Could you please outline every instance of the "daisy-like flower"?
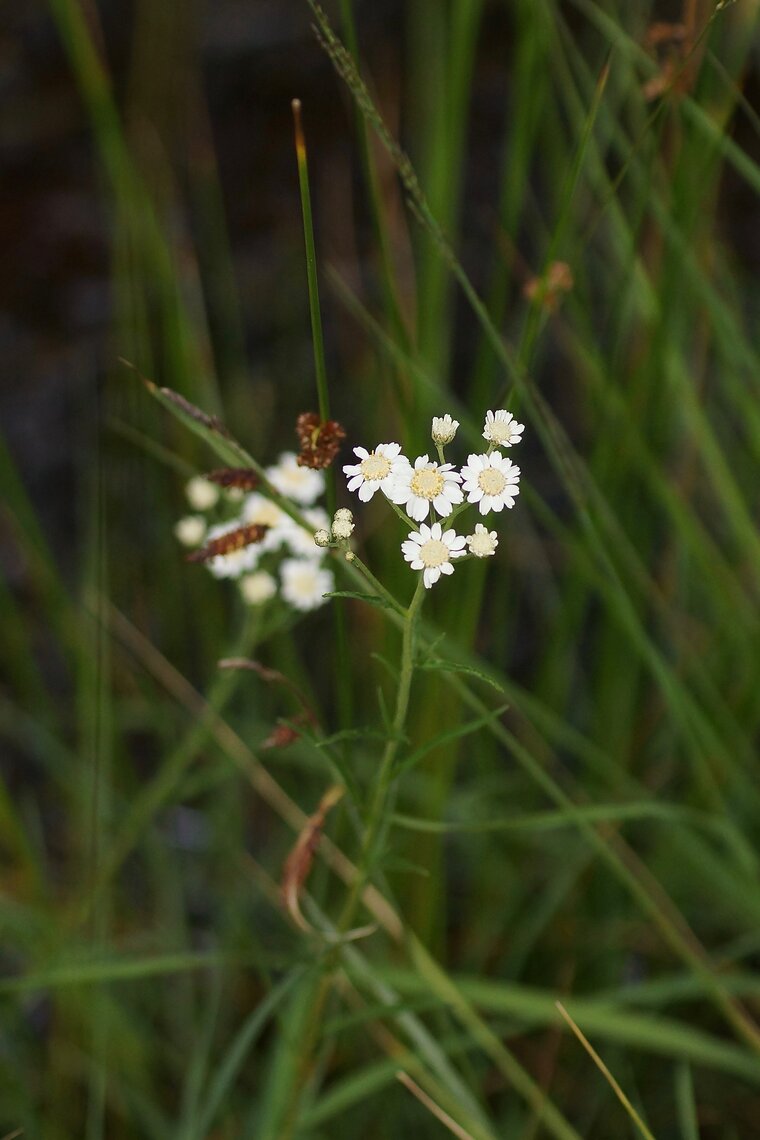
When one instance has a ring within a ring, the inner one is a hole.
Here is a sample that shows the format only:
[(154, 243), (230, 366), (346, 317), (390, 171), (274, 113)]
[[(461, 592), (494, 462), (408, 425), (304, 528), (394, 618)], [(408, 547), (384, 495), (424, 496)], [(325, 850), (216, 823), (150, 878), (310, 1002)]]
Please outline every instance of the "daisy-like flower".
[(334, 577), (330, 571), (322, 569), (311, 559), (285, 559), (280, 568), (282, 583), (282, 596), (294, 608), (304, 612), (310, 611), (322, 605), (325, 600), (323, 595), (334, 590)]
[(265, 571), (258, 571), (254, 573), (245, 575), (240, 581), (240, 589), (243, 599), (248, 605), (255, 606), (263, 605), (277, 593), (277, 585), (275, 579)]
[(286, 515), (282, 528), (282, 534), (286, 545), (295, 558), (322, 558), (322, 552), (314, 541), (315, 531), (324, 530), (329, 534), (330, 522), (328, 514), (320, 507), (316, 507), (303, 512), (305, 518), (309, 524), (308, 528), (301, 527)]
[(192, 508), (197, 511), (203, 511), (208, 510), (215, 506), (219, 499), (220, 491), (216, 485), (201, 476), (195, 476), (189, 480), (185, 487), (186, 496)]
[(444, 446), (453, 441), (459, 426), (459, 421), (455, 420), (448, 413), (441, 417), (433, 417), (432, 424), (431, 436), (434, 443), (439, 446)]
[(482, 435), (486, 440), (501, 447), (509, 447), (520, 442), (525, 426), (515, 421), (511, 413), (504, 410), (499, 410), (495, 412), (488, 410)]
[(196, 515), (192, 515), (181, 518), (175, 525), (174, 532), (176, 537), (182, 545), (190, 547), (199, 546), (202, 542), (206, 533), (206, 521), (203, 517)]
[(467, 465), (462, 468), (463, 487), (469, 503), (477, 503), (481, 514), (485, 514), (492, 510), (499, 512), (506, 506), (512, 508), (519, 489), (520, 469), (498, 451), (488, 454), (469, 454)]
[(462, 478), (450, 463), (440, 464), (430, 461), (427, 455), (416, 458), (413, 468), (410, 464), (400, 469), (394, 480), (388, 497), (395, 503), (404, 505), (407, 513), (414, 520), (420, 522), (427, 516), (431, 504), (441, 517), (446, 518), (451, 513), (453, 506), (462, 502), (463, 496), (460, 484)]
[(413, 570), (423, 570), (423, 580), (425, 588), (429, 588), (437, 582), (442, 574), (450, 575), (455, 571), (451, 560), (464, 555), (465, 538), (457, 535), (453, 529), (443, 531), (440, 523), (436, 522), (430, 526), (423, 523), (417, 531), (411, 532), (401, 546), (405, 560), (410, 563)]
[(477, 558), (482, 558), (494, 555), (498, 542), (497, 532), (488, 530), (483, 524), (479, 523), (475, 525), (475, 530), (472, 535), (468, 535), (466, 539), (469, 552)]
[(278, 550), (286, 539), (286, 533), (288, 525), (294, 525), (286, 514), (274, 503), (264, 495), (258, 492), (252, 492), (246, 496), (241, 515), (243, 521), (247, 524), (254, 524), (269, 527), (260, 545), (260, 550), (268, 552)]
[(322, 472), (298, 465), (296, 455), (290, 451), (281, 454), (277, 464), (266, 469), (265, 473), (268, 480), (279, 493), (304, 506), (311, 506), (325, 490), (325, 480)]
[[(247, 546), (222, 554), (216, 555), (205, 563), (212, 575), (219, 579), (228, 578), (235, 579), (247, 572), (253, 571), (256, 567), (261, 551), (261, 543), (252, 543)], [(210, 542), (240, 528), (241, 522), (238, 518), (229, 522), (211, 527), (207, 532), (206, 541)]]
[(400, 454), (401, 450), (400, 445), (396, 443), (379, 444), (371, 453), (362, 447), (354, 447), (354, 453), (361, 461), (357, 464), (343, 466), (343, 472), (348, 478), (347, 486), (349, 491), (357, 491), (361, 501), (366, 502), (372, 499), (378, 488), (388, 495), (396, 474), (400, 470), (409, 465), (408, 459)]

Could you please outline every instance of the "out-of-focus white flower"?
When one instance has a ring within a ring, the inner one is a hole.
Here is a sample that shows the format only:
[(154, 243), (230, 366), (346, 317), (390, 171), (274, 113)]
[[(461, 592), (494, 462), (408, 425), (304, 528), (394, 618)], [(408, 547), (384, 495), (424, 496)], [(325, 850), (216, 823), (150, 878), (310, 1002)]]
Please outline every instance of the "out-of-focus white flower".
[(430, 526), (422, 524), (417, 532), (411, 532), (401, 547), (405, 559), (414, 570), (422, 570), (424, 586), (429, 589), (440, 578), (441, 574), (450, 575), (455, 571), (451, 560), (464, 555), (465, 538), (457, 535), (453, 529), (442, 531), (441, 524), (436, 522)]
[[(261, 552), (261, 544), (253, 543), (242, 548), (210, 558), (205, 564), (213, 576), (220, 579), (225, 578), (238, 578), (243, 574), (255, 569)], [(210, 542), (241, 527), (241, 520), (236, 519), (230, 522), (214, 526), (208, 529), (205, 541)]]
[(289, 517), (274, 503), (264, 495), (256, 491), (247, 495), (242, 509), (242, 518), (245, 523), (261, 525), (269, 528), (260, 545), (260, 550), (268, 552), (278, 550), (285, 540), (287, 525), (293, 525)]
[(459, 421), (454, 419), (448, 413), (441, 417), (433, 417), (431, 434), (433, 442), (439, 446), (444, 446), (453, 441), (459, 426)]
[(506, 506), (512, 508), (519, 490), (520, 469), (497, 451), (490, 454), (471, 454), (468, 458), (468, 462), (462, 469), (463, 486), (469, 503), (478, 503), (480, 514), (485, 514), (492, 510), (499, 512)]
[(300, 526), (286, 515), (282, 528), (282, 534), (286, 545), (295, 558), (322, 558), (322, 551), (315, 545), (314, 536), (316, 530), (325, 530), (329, 533), (330, 525), (329, 516), (323, 508), (315, 507), (302, 512), (309, 526), (305, 528)]
[(419, 522), (427, 517), (431, 504), (440, 516), (446, 518), (451, 513), (453, 506), (462, 502), (461, 476), (450, 463), (440, 464), (430, 461), (427, 455), (417, 457), (413, 467), (408, 464), (397, 473), (390, 489), (389, 498), (396, 504), (403, 504), (411, 518)]
[(245, 496), (245, 492), (243, 488), (234, 486), (232, 486), (225, 489), (224, 493), (227, 500), (234, 503), (242, 502)]
[(253, 606), (262, 605), (271, 599), (277, 593), (277, 584), (274, 578), (265, 571), (259, 571), (243, 576), (240, 580), (240, 589), (242, 597), (247, 604)]
[(188, 481), (185, 487), (186, 496), (192, 508), (198, 511), (208, 510), (215, 506), (219, 499), (220, 492), (218, 486), (201, 476), (195, 476)]
[(408, 459), (400, 454), (401, 450), (399, 443), (379, 444), (371, 453), (362, 447), (354, 447), (354, 453), (361, 461), (357, 464), (344, 465), (343, 470), (348, 479), (347, 486), (349, 491), (357, 491), (360, 500), (367, 503), (380, 488), (387, 496), (393, 482), (396, 472), (409, 464)]
[(325, 529), (318, 529), (314, 534), (313, 539), (315, 544), (322, 549), (329, 547), (331, 539), (330, 532)]
[(352, 519), (341, 515), (340, 518), (336, 512), (332, 525), (332, 532), (334, 537), (339, 540), (344, 541), (349, 539), (355, 528), (355, 525)]
[(304, 612), (314, 609), (322, 605), (325, 600), (323, 595), (334, 590), (334, 577), (330, 571), (322, 569), (312, 559), (285, 559), (280, 568), (282, 583), (282, 597), (294, 608)]
[(182, 517), (175, 525), (174, 530), (175, 535), (181, 544), (188, 547), (200, 546), (205, 536), (207, 524), (203, 517), (196, 515)]
[(309, 506), (323, 493), (325, 486), (324, 476), (321, 471), (298, 465), (295, 453), (287, 452), (281, 454), (277, 464), (266, 469), (265, 473), (268, 480), (279, 493), (302, 505)]
[(497, 532), (488, 530), (483, 524), (477, 523), (473, 534), (466, 537), (469, 552), (478, 558), (482, 558), (494, 555), (498, 542)]
[(525, 426), (515, 421), (511, 413), (504, 410), (487, 411), (483, 433), (483, 437), (488, 441), (502, 447), (509, 447), (519, 442)]

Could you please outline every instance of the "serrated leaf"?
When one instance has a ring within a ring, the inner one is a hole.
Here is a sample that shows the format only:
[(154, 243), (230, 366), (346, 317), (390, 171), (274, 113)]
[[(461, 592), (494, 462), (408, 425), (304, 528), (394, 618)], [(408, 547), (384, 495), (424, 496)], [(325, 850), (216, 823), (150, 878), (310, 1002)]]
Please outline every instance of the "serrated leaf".
[(332, 591), (323, 595), (324, 598), (344, 598), (366, 602), (368, 604), (384, 609), (392, 609), (389, 603), (377, 595), (363, 593), (352, 591)]
[(509, 705), (505, 704), (480, 717), (443, 732), (427, 741), (401, 763), (396, 770), (399, 774), (419, 762), (432, 750), (445, 744), (470, 734), (487, 725), (500, 716), (508, 709)]
[(499, 692), (504, 692), (502, 686), (489, 675), (470, 666), (451, 661), (438, 660), (431, 662), (424, 662), (417, 665), (419, 670), (450, 672), (471, 676), (483, 681)]

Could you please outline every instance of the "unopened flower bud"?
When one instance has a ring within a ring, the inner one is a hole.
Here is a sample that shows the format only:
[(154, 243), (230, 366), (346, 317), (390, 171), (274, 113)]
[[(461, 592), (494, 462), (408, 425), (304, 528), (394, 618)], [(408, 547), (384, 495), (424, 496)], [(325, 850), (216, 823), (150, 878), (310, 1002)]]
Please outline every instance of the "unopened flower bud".
[(191, 516), (182, 517), (175, 525), (174, 530), (175, 535), (182, 545), (189, 547), (197, 546), (201, 544), (206, 534), (206, 521), (201, 516)]
[(337, 515), (332, 524), (332, 533), (334, 537), (339, 540), (347, 540), (351, 535), (355, 528), (353, 521), (344, 517), (338, 518)]
[(432, 440), (438, 446), (443, 446), (453, 441), (459, 426), (459, 421), (452, 419), (449, 413), (441, 417), (433, 417), (432, 424)]
[(322, 548), (327, 548), (330, 544), (330, 533), (325, 529), (318, 529), (314, 535), (314, 541), (316, 545)]
[(202, 511), (207, 510), (215, 506), (219, 498), (219, 488), (214, 484), (201, 476), (195, 476), (186, 484), (185, 492), (191, 506), (196, 510)]
[(350, 509), (343, 507), (336, 510), (334, 517), (334, 521), (341, 520), (353, 521), (353, 514)]

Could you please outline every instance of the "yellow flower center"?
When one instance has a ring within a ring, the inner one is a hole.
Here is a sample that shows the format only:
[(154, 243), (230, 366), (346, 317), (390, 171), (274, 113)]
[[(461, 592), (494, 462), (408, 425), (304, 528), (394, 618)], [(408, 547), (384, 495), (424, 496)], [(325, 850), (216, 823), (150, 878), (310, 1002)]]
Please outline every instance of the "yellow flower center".
[(497, 496), (503, 491), (507, 481), (502, 472), (496, 468), (492, 467), (486, 467), (478, 474), (478, 484), (483, 493), (490, 496)]
[(427, 568), (437, 567), (449, 561), (449, 550), (445, 543), (439, 540), (430, 539), (420, 547), (420, 558)]
[(391, 472), (391, 462), (387, 457), (372, 452), (360, 465), (360, 469), (366, 481), (378, 481), (383, 479)]
[(444, 477), (434, 466), (415, 470), (410, 482), (410, 487), (413, 493), (419, 497), (432, 501), (440, 494), (444, 486)]

